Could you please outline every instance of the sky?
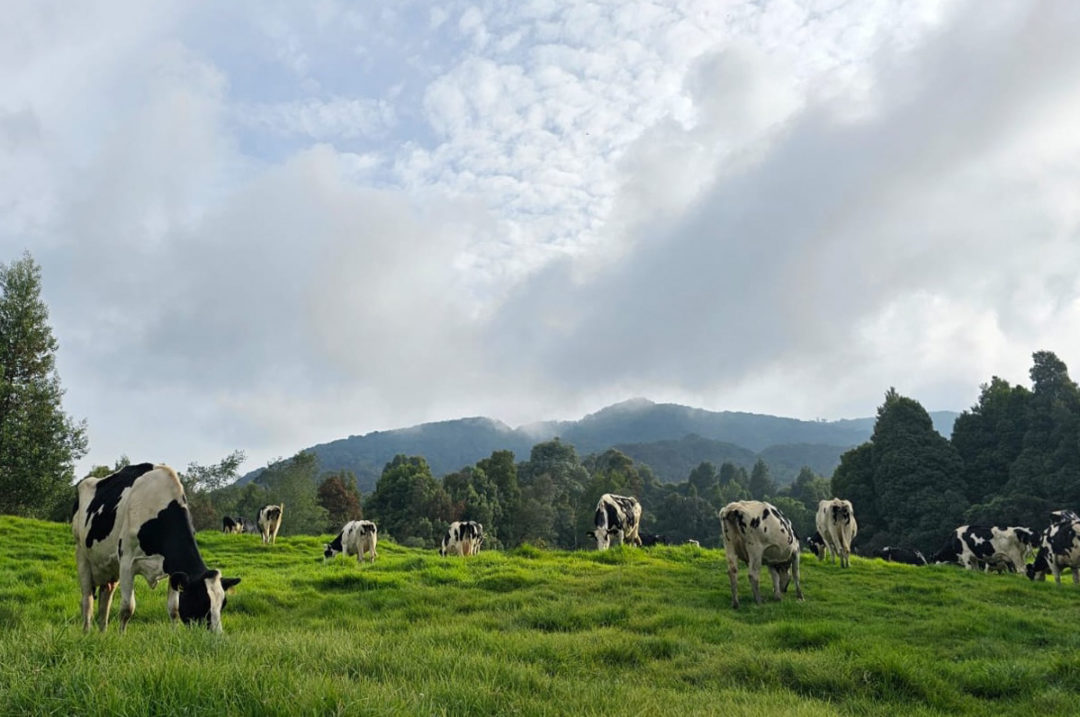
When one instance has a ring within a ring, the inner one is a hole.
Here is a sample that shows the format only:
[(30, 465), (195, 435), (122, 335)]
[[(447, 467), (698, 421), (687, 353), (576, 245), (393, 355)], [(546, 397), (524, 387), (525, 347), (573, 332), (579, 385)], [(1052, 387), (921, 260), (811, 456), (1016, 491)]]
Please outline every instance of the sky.
[(261, 2), (9, 0), (0, 29), (0, 264), (29, 253), (41, 267), (67, 413), (88, 424), (90, 448), (76, 472), (119, 459), (209, 464), (240, 448), (248, 471), (315, 443), (429, 421), (484, 415), (515, 425), (550, 419), (573, 419), (631, 397), (810, 419), (872, 416), (890, 386), (931, 410), (965, 410), (992, 375), (1027, 385), (1032, 352), (1050, 349), (1076, 371), (1080, 358), (1080, 2), (1060, 0), (1039, 3), (659, 0), (472, 2)]

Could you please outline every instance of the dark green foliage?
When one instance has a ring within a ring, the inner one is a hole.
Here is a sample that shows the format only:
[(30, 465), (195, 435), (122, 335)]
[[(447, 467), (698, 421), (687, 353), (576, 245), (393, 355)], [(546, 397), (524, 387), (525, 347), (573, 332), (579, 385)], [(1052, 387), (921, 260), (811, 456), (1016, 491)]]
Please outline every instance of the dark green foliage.
[(776, 492), (776, 486), (770, 475), (768, 467), (763, 460), (758, 459), (754, 465), (750, 475), (749, 488), (751, 496), (754, 500), (764, 500)]
[(890, 388), (879, 411), (871, 441), (845, 454), (833, 478), (833, 494), (852, 501), (859, 524), (858, 543), (869, 550), (889, 544), (906, 544), (929, 550), (962, 521), (967, 502), (961, 475), (962, 461), (950, 443), (934, 430), (930, 417), (918, 402), (900, 395)]
[(386, 465), (381, 476), (365, 506), (368, 517), (379, 525), (381, 534), (390, 536), (404, 544), (411, 539), (414, 543), (432, 548), (441, 539), (443, 531), (452, 519), (452, 505), (450, 497), (433, 477), (425, 459), (418, 456), (399, 455)]
[(185, 471), (180, 476), (187, 497), (193, 523), (197, 531), (220, 527), (221, 519), (228, 513), (219, 513), (217, 504), (212, 493), (236, 481), (239, 467), (245, 459), (244, 451), (237, 450), (216, 464), (205, 466), (195, 463), (190, 463)]
[(266, 487), (264, 504), (279, 504), (285, 506), (279, 535), (314, 534), (321, 533), (327, 524), (327, 511), (318, 503), (316, 491), (316, 480), (319, 473), (318, 459), (313, 453), (302, 451), (287, 461), (279, 461), (271, 464), (258, 480)]
[(336, 533), (349, 521), (362, 519), (363, 515), (361, 497), (356, 487), (355, 477), (350, 473), (343, 471), (326, 476), (319, 485), (317, 492), (317, 499), (319, 504), (327, 513), (327, 526), (325, 531), (329, 533)]
[(63, 390), (55, 366), (55, 356), (58, 344), (48, 323), (48, 310), (41, 296), (41, 270), (27, 253), (9, 265), (0, 265), (0, 512), (35, 517), (48, 517), (57, 511), (57, 505), (73, 499), (74, 464), (87, 451), (86, 422), (76, 422), (62, 411)]

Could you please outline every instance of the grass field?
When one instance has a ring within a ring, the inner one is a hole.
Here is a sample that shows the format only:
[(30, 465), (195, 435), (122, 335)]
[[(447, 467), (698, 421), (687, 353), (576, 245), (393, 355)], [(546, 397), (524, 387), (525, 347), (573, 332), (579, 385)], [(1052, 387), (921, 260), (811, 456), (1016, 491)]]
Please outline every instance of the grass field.
[(854, 558), (850, 571), (804, 558), (804, 602), (753, 604), (744, 570), (740, 572), (741, 609), (732, 611), (722, 551), (685, 546), (572, 553), (525, 548), (505, 553), (488, 552), (465, 561), (383, 542), (375, 566), (342, 557), (323, 565), (319, 537), (286, 538), (267, 548), (253, 535), (198, 534), (206, 563), (242, 580), (224, 612), (224, 636), (169, 624), (163, 585), (153, 592), (138, 578), (138, 608), (125, 636), (114, 619), (107, 634), (82, 635), (72, 539), (68, 526), (0, 516), (0, 714), (150, 715), (497, 714), (583, 715), (1076, 714), (1080, 711), (1080, 589), (1011, 576), (983, 575), (946, 567), (916, 568)]

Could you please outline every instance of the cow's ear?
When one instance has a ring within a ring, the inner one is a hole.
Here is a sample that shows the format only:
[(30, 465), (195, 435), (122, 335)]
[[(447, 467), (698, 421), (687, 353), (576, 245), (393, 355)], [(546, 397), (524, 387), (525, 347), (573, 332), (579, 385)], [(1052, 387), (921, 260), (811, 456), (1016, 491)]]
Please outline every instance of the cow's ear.
[(234, 587), (241, 582), (241, 578), (222, 578), (221, 583), (224, 590), (228, 590)]
[(169, 585), (172, 590), (181, 591), (188, 585), (189, 580), (187, 574), (182, 572), (177, 572), (170, 575), (169, 581)]

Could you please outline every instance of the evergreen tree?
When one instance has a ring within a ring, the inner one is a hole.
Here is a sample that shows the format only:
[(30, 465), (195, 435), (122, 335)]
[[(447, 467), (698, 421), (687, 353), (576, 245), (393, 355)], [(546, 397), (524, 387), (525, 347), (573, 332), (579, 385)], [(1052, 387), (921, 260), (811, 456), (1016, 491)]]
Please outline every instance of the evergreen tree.
[(64, 392), (54, 363), (58, 344), (48, 323), (48, 310), (41, 296), (41, 271), (27, 252), (22, 258), (7, 266), (0, 264), (0, 512), (35, 517), (46, 517), (58, 501), (71, 494), (75, 462), (87, 452), (86, 422), (76, 422), (64, 413), (61, 405)]
[(763, 460), (759, 458), (756, 462), (751, 472), (749, 483), (749, 490), (751, 495), (754, 500), (765, 500), (776, 492), (776, 487), (769, 473), (768, 467)]
[(391, 536), (402, 545), (432, 548), (442, 537), (442, 533), (450, 522), (452, 506), (449, 496), (439, 483), (435, 480), (425, 459), (419, 456), (408, 457), (401, 453), (385, 466), (381, 476), (365, 506), (365, 511), (380, 527), (380, 533)]

